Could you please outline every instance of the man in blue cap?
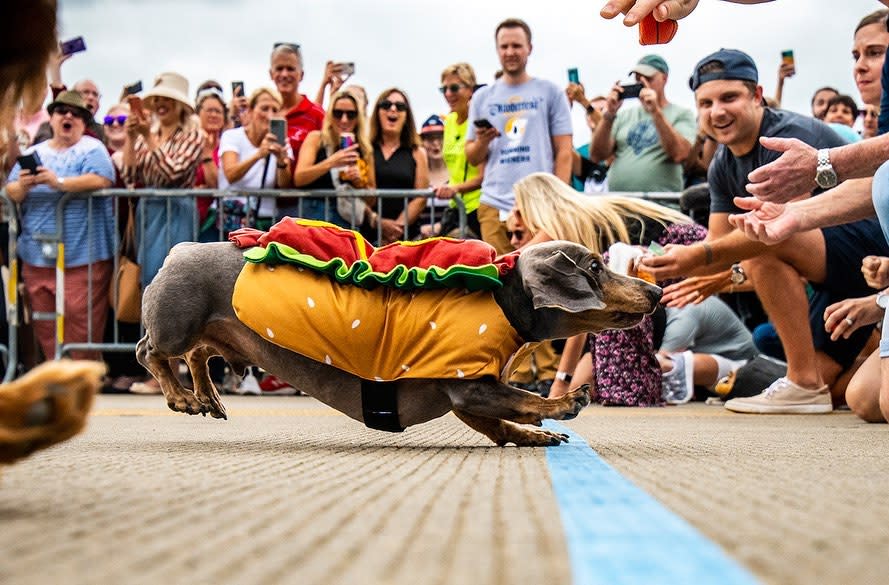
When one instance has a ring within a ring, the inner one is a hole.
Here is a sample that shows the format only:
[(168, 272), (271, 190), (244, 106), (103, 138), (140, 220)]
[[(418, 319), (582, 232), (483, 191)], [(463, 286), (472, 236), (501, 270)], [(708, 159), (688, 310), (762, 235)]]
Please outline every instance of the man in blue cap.
[[(694, 116), (691, 110), (671, 103), (666, 99), (665, 88), (669, 73), (668, 64), (659, 55), (648, 55), (641, 58), (631, 71), (642, 86), (636, 97), (628, 92), (620, 83), (616, 83), (607, 97), (601, 121), (594, 131), (590, 151), (593, 160), (601, 161), (615, 155), (608, 174), (608, 190), (618, 192), (653, 191), (680, 191), (683, 187), (683, 163), (690, 154), (697, 132)], [(622, 107), (624, 100), (638, 97), (640, 107), (630, 108)]]
[[(889, 249), (876, 220), (865, 220), (837, 226), (801, 232), (774, 246), (749, 240), (729, 223), (728, 214), (743, 211), (733, 203), (733, 197), (751, 196), (746, 191), (748, 172), (775, 159), (781, 154), (764, 148), (759, 142), (760, 136), (797, 138), (817, 148), (832, 148), (845, 143), (834, 131), (820, 121), (791, 112), (764, 107), (755, 62), (744, 52), (723, 49), (700, 60), (688, 84), (695, 93), (701, 129), (720, 143), (707, 174), (712, 199), (708, 238), (701, 244), (672, 247), (665, 255), (643, 259), (642, 266), (659, 280), (682, 275), (709, 275), (711, 286), (742, 284), (749, 277), (783, 344), (788, 372), (755, 397), (730, 399), (725, 406), (731, 411), (753, 413), (823, 413), (832, 411), (830, 386), (851, 366), (870, 335), (872, 327), (861, 327), (844, 340), (843, 335), (853, 324), (841, 321), (833, 332), (837, 340), (832, 340), (824, 325), (824, 310), (839, 300), (866, 296), (872, 293), (860, 272), (861, 260), (868, 255), (889, 255)], [(836, 184), (836, 175), (825, 170), (813, 195)], [(694, 302), (703, 295), (690, 284), (681, 290), (685, 301)], [(844, 389), (835, 386), (836, 402), (841, 403)], [(805, 280), (815, 289), (811, 299), (807, 298)], [(808, 319), (810, 327), (800, 326)]]

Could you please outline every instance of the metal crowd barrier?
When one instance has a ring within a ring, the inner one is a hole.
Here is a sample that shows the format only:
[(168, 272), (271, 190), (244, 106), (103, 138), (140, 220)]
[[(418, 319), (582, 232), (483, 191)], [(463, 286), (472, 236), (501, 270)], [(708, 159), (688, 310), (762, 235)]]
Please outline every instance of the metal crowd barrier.
[[(165, 245), (168, 250), (178, 243), (171, 240), (169, 220), (174, 199), (191, 199), (194, 203), (198, 197), (212, 197), (221, 215), (223, 199), (237, 197), (251, 199), (293, 197), (299, 198), (298, 210), (302, 211), (303, 197), (325, 198), (327, 210), (340, 197), (377, 197), (375, 211), (382, 217), (382, 199), (402, 199), (404, 209), (414, 197), (433, 197), (431, 190), (358, 190), (346, 192), (331, 190), (286, 190), (228, 191), (201, 189), (106, 189), (87, 193), (68, 193), (61, 197), (56, 208), (56, 232), (38, 234), (34, 237), (43, 244), (44, 253), (49, 257), (55, 257), (56, 277), (56, 303), (54, 312), (32, 313), (31, 319), (54, 321), (56, 334), (54, 359), (58, 359), (73, 350), (109, 352), (133, 352), (137, 343), (120, 341), (120, 322), (114, 320), (110, 339), (99, 342), (65, 343), (64, 336), (65, 307), (64, 300), (64, 207), (70, 201), (76, 199), (89, 199), (87, 217), (91, 217), (93, 200), (109, 197), (113, 200), (113, 250), (120, 250), (121, 218), (121, 200), (146, 197), (166, 199), (167, 222), (165, 232)], [(19, 282), (19, 262), (16, 256), (16, 244), (19, 231), (15, 204), (8, 199), (5, 190), (0, 190), (0, 198), (9, 223), (9, 277), (5, 287), (7, 302), (6, 312), (9, 341), (7, 348), (0, 346), (0, 355), (6, 358), (4, 382), (15, 378), (18, 362), (18, 331), (20, 327), (18, 286)], [(639, 193), (620, 193), (620, 195), (643, 198), (674, 206), (678, 205), (679, 193)], [(467, 227), (465, 205), (458, 195), (455, 199), (459, 215), (459, 233), (465, 234)], [(92, 313), (87, 305), (87, 338), (94, 339)], [(199, 220), (196, 212), (192, 231), (192, 241), (198, 241), (201, 234)], [(136, 214), (140, 232), (144, 233), (145, 219), (143, 214)], [(143, 237), (138, 243), (138, 255), (144, 254), (145, 242)], [(430, 223), (436, 223), (436, 209), (430, 206)], [(382, 225), (377, 222), (377, 242), (382, 241)], [(224, 240), (224, 228), (219, 221), (218, 241)], [(118, 258), (115, 253), (112, 275), (117, 273)], [(91, 223), (88, 227), (88, 238), (94, 237)], [(90, 277), (93, 263), (91, 258), (87, 268)], [(91, 282), (88, 286), (88, 299), (92, 298)], [(404, 230), (408, 234), (408, 225), (405, 219)], [(140, 323), (140, 336), (144, 331)]]

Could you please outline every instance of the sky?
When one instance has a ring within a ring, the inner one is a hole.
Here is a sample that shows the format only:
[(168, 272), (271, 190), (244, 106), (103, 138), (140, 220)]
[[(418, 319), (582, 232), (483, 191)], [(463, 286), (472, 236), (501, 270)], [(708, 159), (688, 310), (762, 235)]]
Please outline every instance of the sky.
[[(497, 24), (506, 17), (519, 17), (529, 23), (533, 34), (528, 73), (566, 86), (568, 68), (577, 67), (588, 96), (605, 93), (616, 80), (629, 80), (627, 73), (640, 57), (653, 52), (665, 58), (671, 70), (665, 94), (670, 101), (693, 109), (694, 101), (686, 82), (697, 60), (721, 47), (743, 49), (755, 59), (766, 96), (774, 93), (782, 50), (794, 50), (797, 74), (785, 82), (783, 108), (809, 114), (811, 96), (817, 88), (828, 84), (860, 101), (853, 79), (851, 51), (854, 27), (862, 17), (883, 6), (875, 0), (783, 0), (755, 5), (742, 5), (716, 0), (701, 0), (697, 10), (681, 22), (675, 38), (667, 45), (639, 46), (637, 30), (597, 15), (606, 0), (451, 0), (447, 2), (403, 0), (59, 0), (60, 40), (83, 35), (88, 49), (64, 63), (62, 77), (69, 85), (82, 78), (95, 79), (102, 94), (101, 115), (116, 101), (122, 87), (141, 79), (147, 90), (158, 73), (175, 70), (189, 78), (192, 96), (197, 84), (211, 77), (222, 83), (228, 97), (232, 80), (244, 80), (248, 94), (259, 86), (273, 86), (267, 74), (271, 46), (279, 40), (301, 44), (306, 72), (299, 90), (314, 99), (327, 60), (356, 62), (356, 73), (350, 82), (364, 85), (372, 102), (384, 88), (396, 86), (407, 92), (418, 124), (431, 113), (446, 114), (447, 107), (438, 90), (442, 68), (462, 60), (472, 65), (480, 82), (491, 81), (498, 66), (493, 34)], [(575, 145), (589, 140), (580, 106), (574, 106)]]

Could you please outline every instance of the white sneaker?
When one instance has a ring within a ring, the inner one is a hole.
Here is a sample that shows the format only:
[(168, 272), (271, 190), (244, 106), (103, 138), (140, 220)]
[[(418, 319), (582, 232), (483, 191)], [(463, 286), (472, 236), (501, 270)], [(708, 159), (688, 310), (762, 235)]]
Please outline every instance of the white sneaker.
[(682, 404), (686, 403), (692, 399), (694, 393), (693, 374), (693, 355), (691, 351), (686, 351), (681, 353), (671, 354), (670, 358), (673, 362), (673, 366), (672, 371), (662, 374), (662, 396), (665, 401), (670, 404)]
[(776, 380), (760, 394), (755, 396), (734, 398), (725, 403), (725, 408), (734, 412), (762, 414), (812, 414), (829, 413), (833, 410), (831, 395), (826, 385), (816, 389), (810, 389), (802, 387), (782, 376)]
[(252, 373), (248, 373), (242, 380), (239, 386), (235, 389), (235, 393), (243, 395), (261, 395), (261, 390), (259, 384), (256, 378)]

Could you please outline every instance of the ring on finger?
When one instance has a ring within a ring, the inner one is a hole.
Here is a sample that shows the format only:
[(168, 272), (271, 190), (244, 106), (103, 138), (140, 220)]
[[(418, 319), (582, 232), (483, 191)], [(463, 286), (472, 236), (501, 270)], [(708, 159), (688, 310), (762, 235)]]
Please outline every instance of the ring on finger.
[(850, 327), (854, 325), (854, 320), (851, 318), (848, 317), (844, 319), (844, 323), (848, 326), (850, 326)]

